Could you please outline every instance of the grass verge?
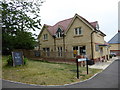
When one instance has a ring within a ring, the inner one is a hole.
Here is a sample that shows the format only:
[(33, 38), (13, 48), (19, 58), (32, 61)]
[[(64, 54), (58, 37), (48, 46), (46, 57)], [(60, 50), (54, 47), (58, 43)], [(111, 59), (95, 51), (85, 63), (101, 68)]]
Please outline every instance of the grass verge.
[(25, 83), (31, 84), (46, 85), (60, 85), (69, 84), (71, 83), (85, 80), (89, 78), (95, 74), (101, 71), (102, 70), (96, 69), (89, 69), (89, 73), (87, 76), (86, 72), (86, 68), (84, 67), (79, 67), (80, 71), (79, 69), (80, 77), (80, 79), (77, 79), (76, 76), (76, 65), (66, 64), (57, 63), (53, 63), (37, 61), (29, 60), (27, 63), (27, 65), (13, 67), (5, 65), (7, 64), (7, 58), (8, 58), (7, 56), (3, 56), (2, 59), (2, 77), (3, 79), (15, 81)]

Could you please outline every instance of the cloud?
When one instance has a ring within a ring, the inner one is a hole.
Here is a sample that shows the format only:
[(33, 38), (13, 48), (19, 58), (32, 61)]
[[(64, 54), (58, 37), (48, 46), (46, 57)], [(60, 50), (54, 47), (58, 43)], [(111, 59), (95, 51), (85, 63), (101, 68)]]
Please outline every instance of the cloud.
[(120, 2), (119, 0), (118, 7), (118, 28), (120, 31)]
[[(120, 0), (46, 0), (45, 4), (44, 2), (41, 8), (41, 20), (42, 18), (41, 22), (42, 24), (46, 24), (53, 25), (59, 21), (69, 18), (73, 17), (75, 14), (76, 13), (77, 13), (85, 18), (89, 21), (91, 22), (92, 21), (96, 21), (96, 20), (98, 21), (100, 25), (100, 29), (106, 34), (108, 35), (105, 37), (109, 37), (109, 35), (117, 33), (115, 31), (117, 30), (117, 26), (118, 22), (117, 23), (118, 19), (117, 21), (118, 13), (117, 14), (118, 10), (118, 1)], [(107, 42), (109, 39), (109, 38), (105, 38)]]

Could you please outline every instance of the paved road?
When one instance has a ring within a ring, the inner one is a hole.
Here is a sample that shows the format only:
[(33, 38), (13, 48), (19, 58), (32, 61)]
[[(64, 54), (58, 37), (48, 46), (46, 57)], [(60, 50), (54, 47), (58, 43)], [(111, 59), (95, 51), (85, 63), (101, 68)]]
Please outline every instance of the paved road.
[[(118, 73), (120, 73), (120, 71), (118, 71), (118, 63), (120, 63), (120, 59), (118, 59), (116, 60), (102, 72), (96, 75), (96, 76), (91, 79), (84, 82), (80, 82), (75, 84), (70, 85), (58, 86), (39, 86), (24, 84), (11, 82), (3, 80), (2, 79), (3, 83), (2, 81), (3, 85), (2, 83), (3, 88), (118, 88)], [(120, 78), (120, 75), (119, 76)]]

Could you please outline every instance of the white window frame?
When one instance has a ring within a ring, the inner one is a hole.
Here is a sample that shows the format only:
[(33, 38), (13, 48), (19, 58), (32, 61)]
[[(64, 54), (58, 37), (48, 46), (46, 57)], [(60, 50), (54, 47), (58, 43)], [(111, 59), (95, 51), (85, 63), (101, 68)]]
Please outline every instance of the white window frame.
[(78, 27), (74, 29), (74, 34), (77, 35), (82, 35), (82, 28), (80, 27)]
[[(73, 46), (72, 49), (74, 52), (74, 47), (75, 47), (79, 48), (77, 50), (77, 55), (78, 55), (82, 54), (80, 52), (80, 47), (81, 47), (85, 46), (85, 52), (84, 50), (86, 56), (86, 46), (87, 45), (82, 45), (80, 46)], [(74, 58), (74, 54), (73, 52), (73, 56)]]
[(56, 35), (57, 38), (61, 38), (62, 36), (61, 37), (61, 32), (58, 32)]
[(48, 40), (48, 34), (44, 34), (43, 36), (43, 40)]
[[(61, 38), (62, 36), (62, 29), (59, 27), (58, 29), (60, 29), (60, 31), (56, 33), (56, 38)], [(57, 31), (58, 31), (59, 30), (57, 30)]]
[(58, 50), (58, 56), (61, 57), (62, 57), (62, 52), (63, 48), (61, 46), (57, 48)]
[[(43, 52), (44, 51), (46, 56), (50, 56), (50, 48), (43, 48)], [(49, 49), (49, 50), (48, 51), (48, 49)]]

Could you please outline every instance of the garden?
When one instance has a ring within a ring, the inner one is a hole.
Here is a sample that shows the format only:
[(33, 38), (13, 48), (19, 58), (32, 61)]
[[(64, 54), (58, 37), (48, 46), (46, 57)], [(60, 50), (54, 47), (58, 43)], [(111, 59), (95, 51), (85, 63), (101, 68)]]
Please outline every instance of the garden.
[(32, 60), (25, 58), (24, 65), (21, 65), (13, 67), (14, 66), (8, 65), (10, 57), (11, 56), (2, 56), (2, 78), (6, 80), (9, 80), (19, 82), (30, 84), (45, 85), (61, 85), (73, 83), (83, 81), (90, 78), (91, 77), (102, 70), (98, 69), (90, 69), (89, 67), (89, 74), (87, 74), (86, 67), (79, 67), (79, 73), (80, 77), (78, 80), (76, 76), (77, 75), (76, 70), (76, 64), (72, 64), (58, 63), (44, 61)]

